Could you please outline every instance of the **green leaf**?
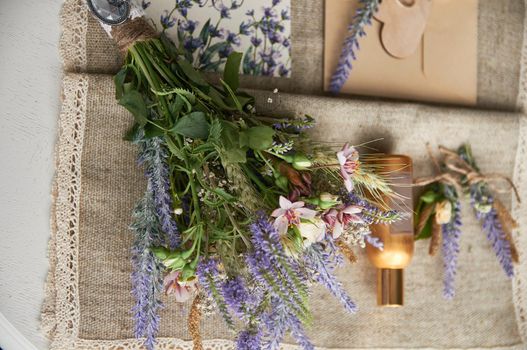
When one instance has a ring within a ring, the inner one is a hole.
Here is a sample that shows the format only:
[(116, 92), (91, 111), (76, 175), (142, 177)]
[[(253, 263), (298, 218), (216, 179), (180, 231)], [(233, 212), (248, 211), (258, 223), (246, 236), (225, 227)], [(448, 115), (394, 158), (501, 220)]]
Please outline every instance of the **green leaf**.
[(273, 143), (273, 139), (275, 132), (271, 127), (267, 126), (257, 126), (248, 129), (240, 133), (240, 146), (242, 147), (247, 146), (254, 150), (265, 150), (271, 147)]
[(170, 152), (176, 156), (179, 159), (183, 161), (185, 160), (183, 153), (176, 145), (172, 140), (170, 137), (166, 137), (167, 146), (168, 146)]
[(231, 123), (226, 121), (222, 121), (222, 131), (221, 135), (222, 143), (224, 148), (222, 151), (222, 159), (227, 162), (234, 163), (246, 163), (246, 155), (247, 149), (241, 147), (239, 142), (240, 136), (238, 129), (235, 125)]
[(428, 204), (436, 202), (439, 199), (441, 195), (438, 193), (432, 190), (430, 190), (421, 195), (420, 200), (421, 201)]
[(235, 202), (237, 198), (228, 193), (224, 190), (220, 188), (214, 188), (212, 191), (228, 202)]
[(176, 97), (173, 102), (169, 105), (169, 109), (171, 114), (175, 121), (177, 119), (185, 103), (185, 100), (180, 95), (176, 95)]
[(211, 97), (213, 103), (221, 109), (226, 110), (236, 110), (236, 108), (233, 108), (229, 106), (224, 102), (222, 93), (220, 93), (215, 87), (211, 88), (208, 95)]
[(160, 36), (161, 43), (162, 43), (168, 55), (174, 59), (178, 59), (177, 58), (180, 54), (179, 50), (177, 48), (174, 44), (167, 36), (164, 30)]
[(203, 43), (206, 44), (208, 40), (210, 32), (210, 17), (205, 24), (203, 26), (200, 32), (199, 36)]
[(123, 94), (123, 95), (119, 101), (119, 104), (124, 107), (129, 111), (130, 111), (135, 118), (136, 122), (142, 126), (143, 126), (148, 122), (147, 115), (147, 108), (144, 100), (142, 95), (136, 90), (132, 90)]
[(131, 142), (135, 140), (136, 139), (141, 128), (141, 127), (138, 123), (134, 123), (134, 125), (128, 130), (123, 138), (125, 141), (129, 141)]
[(432, 233), (432, 228), (434, 217), (434, 215), (431, 215), (428, 219), (426, 223), (421, 232), (419, 232), (415, 238), (415, 240), (426, 239), (431, 237)]
[(204, 139), (208, 138), (209, 132), (209, 125), (206, 118), (205, 114), (202, 112), (193, 112), (184, 116), (177, 121), (175, 126), (171, 130), (171, 132), (182, 135), (186, 137)]
[(243, 108), (235, 93), (234, 92), (226, 82), (221, 79), (222, 80), (220, 80), (226, 90), (229, 94), (226, 100), (227, 103), (232, 106), (236, 107), (237, 110), (242, 111)]
[(123, 96), (124, 90), (124, 85), (127, 74), (127, 68), (126, 66), (121, 68), (119, 72), (114, 76), (114, 80), (116, 91), (116, 99), (118, 100)]
[(192, 65), (192, 64), (187, 61), (183, 59), (179, 59), (178, 62), (179, 67), (180, 67), (185, 75), (193, 82), (198, 85), (205, 86), (209, 84), (204, 80), (204, 79), (201, 73), (198, 72)]
[(144, 126), (145, 136), (146, 139), (149, 139), (155, 137), (164, 135), (164, 131), (165, 130), (161, 129), (155, 125), (151, 124), (148, 124)]
[(243, 55), (242, 53), (238, 52), (232, 52), (228, 57), (225, 66), (224, 70), (223, 79), (228, 86), (234, 91), (238, 90), (239, 84), (239, 71), (240, 65)]

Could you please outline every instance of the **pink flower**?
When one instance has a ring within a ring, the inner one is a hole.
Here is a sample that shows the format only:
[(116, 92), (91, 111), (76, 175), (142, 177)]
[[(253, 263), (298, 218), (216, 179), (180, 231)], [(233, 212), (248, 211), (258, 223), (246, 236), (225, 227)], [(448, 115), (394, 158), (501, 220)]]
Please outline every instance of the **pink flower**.
[(360, 206), (351, 205), (346, 207), (342, 206), (335, 208), (331, 209), (324, 215), (323, 219), (332, 230), (332, 235), (334, 239), (339, 238), (349, 224), (354, 223), (358, 224), (364, 222), (360, 216), (355, 214), (361, 213), (362, 209)]
[(280, 235), (286, 234), (289, 226), (294, 226), (299, 225), (302, 219), (311, 219), (315, 217), (317, 212), (313, 210), (304, 207), (304, 202), (300, 201), (294, 203), (290, 201), (286, 198), (281, 195), (279, 200), (280, 208), (274, 210), (271, 215), (276, 218), (274, 223), (274, 227), (276, 228)]
[(337, 158), (339, 162), (341, 174), (344, 180), (344, 184), (349, 193), (353, 190), (353, 182), (351, 177), (359, 166), (359, 153), (354, 147), (350, 147), (347, 142), (343, 147), (341, 151), (337, 152)]
[(164, 286), (166, 295), (174, 294), (177, 302), (185, 302), (192, 297), (193, 293), (196, 289), (196, 278), (192, 277), (191, 279), (184, 281), (179, 280), (180, 271), (174, 271), (165, 276), (164, 281)]

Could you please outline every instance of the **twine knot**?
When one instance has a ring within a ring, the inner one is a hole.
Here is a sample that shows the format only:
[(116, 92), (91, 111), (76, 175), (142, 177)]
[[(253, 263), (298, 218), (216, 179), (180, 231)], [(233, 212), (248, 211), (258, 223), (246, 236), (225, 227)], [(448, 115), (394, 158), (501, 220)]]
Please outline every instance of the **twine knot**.
[(120, 25), (112, 27), (111, 34), (117, 45), (122, 55), (125, 56), (130, 46), (131, 46), (138, 41), (144, 41), (155, 38), (159, 35), (153, 27), (142, 17), (137, 17)]

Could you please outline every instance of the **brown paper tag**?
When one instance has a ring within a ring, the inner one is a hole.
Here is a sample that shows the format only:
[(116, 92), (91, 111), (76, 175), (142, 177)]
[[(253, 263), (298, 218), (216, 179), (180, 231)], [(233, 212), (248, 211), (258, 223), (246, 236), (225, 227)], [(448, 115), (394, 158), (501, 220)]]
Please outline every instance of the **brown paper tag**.
[[(349, 79), (343, 87), (341, 92), (354, 94), (469, 105), (474, 105), (477, 100), (477, 32), (478, 0), (434, 0), (422, 38), (414, 53), (404, 58), (395, 58), (386, 51), (381, 41), (381, 33), (382, 23), (374, 18), (372, 25), (365, 28), (367, 35), (359, 40), (360, 48), (357, 52), (357, 60), (353, 62), (353, 68)], [(343, 42), (347, 34), (347, 28), (358, 6), (358, 0), (326, 0), (324, 77), (326, 91), (328, 90), (329, 82), (337, 64)]]

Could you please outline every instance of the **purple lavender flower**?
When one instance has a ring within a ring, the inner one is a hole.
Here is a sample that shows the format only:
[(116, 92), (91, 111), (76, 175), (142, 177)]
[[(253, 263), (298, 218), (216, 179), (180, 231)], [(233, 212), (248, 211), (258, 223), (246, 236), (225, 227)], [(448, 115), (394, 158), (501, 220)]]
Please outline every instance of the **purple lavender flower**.
[(266, 341), (264, 344), (263, 349), (268, 350), (278, 350), (281, 342), (287, 331), (290, 331), (297, 342), (304, 350), (310, 350), (315, 349), (305, 334), (302, 324), (298, 318), (291, 314), (286, 305), (280, 297), (273, 297), (271, 300), (271, 311), (263, 316), (262, 318), (267, 330)]
[(176, 20), (172, 18), (169, 15), (169, 13), (166, 9), (160, 17), (160, 21), (164, 29), (170, 28), (174, 26), (176, 24)]
[(442, 232), (442, 250), (444, 270), (444, 279), (443, 296), (447, 299), (452, 299), (455, 294), (455, 279), (457, 268), (457, 263), (459, 251), (459, 242), (461, 234), (460, 228), (462, 224), (461, 219), (460, 206), (460, 202), (456, 200), (453, 207), (453, 214), (450, 222), (441, 226)]
[(285, 47), (290, 47), (290, 40), (287, 38), (286, 38), (282, 41), (282, 45)]
[(218, 52), (218, 56), (221, 58), (227, 58), (233, 51), (233, 50), (232, 46), (228, 45), (223, 46)]
[(249, 36), (247, 35), (251, 35), (252, 31), (251, 29), (252, 23), (243, 21), (240, 25), (239, 28), (239, 34)]
[(274, 7), (280, 3), (282, 1), (280, 0), (272, 0), (272, 6)]
[(289, 12), (288, 9), (283, 9), (281, 12), (281, 19), (284, 20), (289, 20), (290, 18)]
[(189, 37), (185, 39), (184, 43), (184, 47), (187, 51), (192, 52), (193, 52), (197, 49), (203, 46), (204, 44), (201, 38), (195, 38)]
[[(494, 199), (485, 183), (477, 183), (470, 186), (470, 199), (471, 205), (475, 212), (476, 218), (482, 222), (482, 228), (486, 233), (488, 241), (491, 243), (497, 258), (507, 277), (513, 277), (514, 271), (512, 260), (510, 243), (507, 239), (496, 211), (493, 206)], [(473, 162), (468, 148), (464, 148), (469, 151), (464, 156)]]
[(268, 38), (272, 45), (273, 44), (274, 44), (282, 42), (283, 40), (282, 36), (277, 32), (271, 32), (270, 34), (269, 32)]
[(246, 317), (247, 308), (251, 298), (248, 292), (245, 287), (243, 280), (238, 276), (230, 279), (225, 282), (222, 287), (222, 293), (226, 303), (238, 318), (242, 319)]
[(237, 33), (232, 32), (228, 31), (227, 37), (226, 40), (227, 42), (237, 46), (241, 45), (240, 44), (240, 39)]
[(194, 32), (197, 27), (199, 23), (198, 21), (189, 20), (185, 20), (180, 26), (181, 29), (191, 34)]
[(262, 43), (262, 39), (258, 38), (254, 36), (250, 39), (252, 45), (255, 47), (257, 47)]
[(144, 10), (148, 8), (151, 4), (151, 2), (149, 1), (142, 0), (141, 5), (142, 9)]
[(158, 229), (159, 225), (156, 213), (155, 205), (151, 190), (147, 190), (143, 198), (136, 206), (133, 213), (133, 221), (131, 228), (135, 235), (132, 251), (132, 272), (131, 276), (132, 284), (132, 293), (136, 301), (135, 305), (132, 309), (134, 320), (134, 333), (137, 338), (145, 337), (144, 345), (149, 350), (153, 350), (155, 346), (155, 337), (159, 328), (159, 312), (162, 307), (160, 298), (163, 288), (163, 266), (156, 259), (150, 249), (154, 244), (159, 244), (162, 239), (161, 234)]
[(220, 28), (216, 28), (216, 26), (212, 25), (210, 25), (209, 28), (209, 33), (210, 37), (214, 38), (218, 38), (223, 39), (224, 35), (224, 29)]
[(272, 18), (276, 17), (276, 15), (274, 9), (270, 7), (265, 7), (263, 8), (264, 16), (267, 18)]
[(344, 195), (344, 201), (346, 205), (354, 205), (358, 206), (362, 208), (361, 214), (358, 214), (363, 220), (368, 225), (381, 223), (386, 224), (390, 224), (397, 221), (401, 220), (403, 217), (403, 215), (397, 211), (393, 210), (389, 210), (385, 211), (358, 196), (355, 192), (350, 192)]
[(220, 17), (223, 18), (231, 18), (230, 15), (230, 9), (224, 5), (221, 5), (220, 8)]
[(357, 311), (357, 307), (348, 294), (344, 290), (340, 282), (336, 278), (333, 273), (335, 266), (335, 264), (331, 257), (331, 255), (324, 251), (323, 246), (319, 243), (312, 245), (305, 250), (304, 255), (305, 264), (310, 270), (314, 272), (314, 277), (317, 282), (326, 287), (326, 289), (338, 299), (345, 308), (345, 309), (351, 313), (355, 313)]
[(306, 316), (307, 310), (302, 299), (302, 295), (306, 296), (308, 290), (304, 276), (300, 273), (300, 269), (297, 263), (293, 260), (286, 256), (278, 232), (264, 215), (260, 214), (258, 218), (250, 227), (252, 235), (253, 251), (246, 256), (246, 261), (252, 276), (256, 280), (265, 288), (269, 291), (280, 294), (294, 313), (300, 316)]
[(262, 334), (261, 330), (255, 331), (244, 330), (238, 334), (236, 341), (236, 350), (253, 350), (261, 348), (261, 342)]
[(289, 71), (283, 64), (279, 66), (279, 74), (281, 77), (285, 77), (288, 76), (290, 71)]
[(354, 17), (353, 22), (348, 28), (348, 35), (344, 42), (342, 50), (337, 67), (331, 79), (329, 90), (335, 93), (339, 92), (347, 80), (352, 68), (352, 61), (356, 59), (355, 50), (359, 49), (358, 39), (366, 34), (364, 30), (364, 27), (371, 24), (371, 20), (379, 5), (379, 0), (360, 0), (361, 6), (357, 11)]
[(364, 240), (372, 246), (382, 251), (384, 249), (384, 245), (382, 241), (377, 237), (372, 236), (371, 234), (366, 234), (368, 235), (364, 235)]
[(139, 164), (144, 164), (146, 168), (146, 174), (148, 182), (148, 187), (152, 192), (155, 204), (157, 216), (163, 232), (166, 234), (168, 246), (172, 249), (177, 248), (180, 243), (180, 234), (176, 222), (173, 217), (173, 213), (172, 198), (170, 192), (169, 172), (167, 160), (167, 152), (163, 145), (161, 137), (156, 137), (141, 142), (142, 149), (138, 160)]
[(488, 213), (485, 214), (477, 213), (478, 219), (483, 220), (483, 230), (486, 232), (488, 241), (491, 243), (496, 256), (506, 275), (510, 278), (514, 276), (514, 270), (512, 262), (510, 242), (507, 239), (496, 211), (493, 207)]
[(250, 9), (252, 10), (248, 10), (246, 13), (247, 16), (254, 16), (255, 12), (254, 9)]
[(218, 267), (219, 262), (214, 258), (202, 258), (198, 264), (196, 269), (196, 273), (200, 287), (213, 299), (219, 311), (227, 325), (232, 329), (234, 328), (234, 324), (230, 314), (229, 313), (224, 299), (222, 295), (222, 289), (223, 289)]

